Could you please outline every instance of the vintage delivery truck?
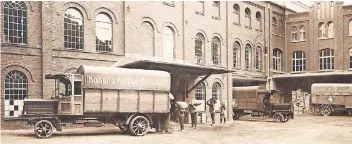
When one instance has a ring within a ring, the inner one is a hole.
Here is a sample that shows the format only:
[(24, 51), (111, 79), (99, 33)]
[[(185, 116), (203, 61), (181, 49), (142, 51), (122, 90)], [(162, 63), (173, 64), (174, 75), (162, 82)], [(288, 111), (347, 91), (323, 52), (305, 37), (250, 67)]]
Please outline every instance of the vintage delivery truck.
[(170, 104), (170, 92), (171, 78), (168, 72), (152, 70), (130, 69), (109, 67), (87, 66), (80, 66), (76, 74), (66, 73), (49, 74), (44, 77), (47, 79), (52, 79), (55, 84), (55, 90), (51, 99), (26, 99), (24, 103), (23, 113), (20, 117), (30, 125), (34, 125), (34, 129), (35, 135), (39, 138), (48, 138), (53, 134), (53, 130), (62, 131), (61, 123), (67, 123), (84, 124), (84, 126), (92, 126), (97, 127), (103, 124), (114, 124), (119, 127), (122, 131), (128, 132), (136, 136), (142, 136), (146, 134), (149, 128), (160, 127), (163, 122), (166, 129), (169, 120)]
[(294, 117), (294, 108), (292, 103), (284, 103), (280, 92), (272, 90), (272, 91), (265, 90), (265, 89), (259, 86), (249, 86), (245, 87), (233, 87), (233, 93), (236, 98), (237, 104), (233, 109), (233, 119), (236, 120), (245, 115), (250, 115), (254, 117), (267, 116), (272, 117), (275, 122), (287, 122), (290, 118), (293, 119)]
[(330, 83), (313, 83), (311, 87), (311, 108), (314, 113), (320, 113), (325, 116), (329, 116), (333, 111), (344, 111), (348, 113), (348, 115), (352, 115), (352, 84)]

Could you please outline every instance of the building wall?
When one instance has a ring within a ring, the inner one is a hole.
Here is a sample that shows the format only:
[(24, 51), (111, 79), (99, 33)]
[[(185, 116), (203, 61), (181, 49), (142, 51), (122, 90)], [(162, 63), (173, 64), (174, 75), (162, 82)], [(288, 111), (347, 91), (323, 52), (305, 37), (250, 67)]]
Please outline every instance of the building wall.
[[(216, 82), (220, 82), (222, 90), (220, 101), (228, 104), (228, 117), (231, 117), (232, 93), (232, 82), (238, 80), (232, 77), (242, 75), (249, 79), (253, 77), (267, 78), (269, 73), (268, 67), (272, 74), (272, 48), (279, 48), (285, 51), (285, 35), (283, 31), (279, 34), (273, 34), (271, 30), (271, 20), (273, 15), (284, 22), (286, 11), (282, 6), (267, 2), (230, 2), (220, 1), (220, 11), (214, 7), (213, 1), (197, 2), (153, 2), (149, 1), (145, 2), (116, 1), (112, 2), (25, 2), (28, 13), (28, 45), (15, 45), (6, 43), (2, 37), (1, 42), (1, 82), (9, 71), (16, 69), (24, 73), (28, 79), (28, 98), (50, 98), (53, 90), (53, 82), (43, 79), (45, 74), (57, 72), (74, 72), (79, 65), (89, 65), (110, 66), (126, 54), (139, 54), (143, 56), (163, 57), (163, 29), (169, 27), (175, 32), (174, 59), (195, 63), (195, 57), (195, 37), (198, 32), (205, 36), (205, 65), (212, 65), (211, 52), (211, 46), (212, 38), (216, 36), (220, 39), (220, 66), (233, 69), (233, 43), (238, 40), (241, 45), (241, 60), (240, 67), (232, 74), (212, 75), (206, 81), (207, 88), (206, 93), (208, 100), (211, 96), (211, 87)], [(84, 50), (69, 50), (64, 48), (64, 13), (69, 8), (74, 8), (80, 11), (83, 17), (84, 33)], [(103, 11), (111, 17), (113, 30), (112, 51), (107, 53), (96, 52), (95, 45), (96, 15)], [(251, 66), (248, 70), (244, 68), (244, 48), (245, 44), (250, 44), (253, 50), (259, 45), (262, 49), (262, 70), (254, 71), (255, 51), (252, 51), (251, 60)], [(236, 3), (240, 6), (240, 24), (234, 24), (234, 11), (232, 6)], [(245, 8), (251, 9), (251, 27), (245, 26)], [(258, 11), (262, 17), (262, 29), (256, 27), (256, 15)], [(145, 23), (150, 24), (149, 31), (146, 31)], [(144, 38), (153, 40), (150, 43), (143, 41)], [(152, 37), (143, 37), (144, 34), (153, 35)], [(148, 45), (148, 47), (140, 46), (141, 43)], [(280, 25), (280, 29), (284, 29), (285, 25)], [(3, 103), (4, 91), (1, 91)], [(1, 30), (2, 36), (5, 31)], [(2, 120), (5, 118), (2, 113)], [(263, 54), (268, 51), (268, 55)]]

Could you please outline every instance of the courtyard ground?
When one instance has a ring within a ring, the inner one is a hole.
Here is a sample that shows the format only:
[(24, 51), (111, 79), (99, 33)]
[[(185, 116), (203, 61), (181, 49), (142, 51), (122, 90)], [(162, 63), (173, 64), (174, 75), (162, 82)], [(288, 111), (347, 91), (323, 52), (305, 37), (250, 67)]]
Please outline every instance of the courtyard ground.
[(208, 124), (199, 124), (198, 129), (194, 129), (190, 128), (190, 124), (186, 124), (183, 132), (178, 131), (179, 126), (175, 123), (171, 124), (173, 129), (172, 134), (160, 133), (154, 133), (153, 131), (142, 137), (136, 137), (124, 134), (115, 127), (111, 125), (98, 128), (79, 128), (65, 129), (61, 132), (55, 132), (51, 138), (47, 139), (38, 139), (34, 137), (33, 130), (1, 130), (1, 144), (8, 144), (70, 144), (74, 143), (81, 144), (115, 144), (119, 143), (128, 144), (184, 144), (188, 143), (195, 144), (352, 144), (352, 116), (331, 116), (327, 117), (321, 116), (296, 116), (295, 119), (291, 120), (286, 123), (275, 123), (270, 119), (254, 118), (246, 116), (232, 123), (222, 124), (217, 124), (213, 127)]

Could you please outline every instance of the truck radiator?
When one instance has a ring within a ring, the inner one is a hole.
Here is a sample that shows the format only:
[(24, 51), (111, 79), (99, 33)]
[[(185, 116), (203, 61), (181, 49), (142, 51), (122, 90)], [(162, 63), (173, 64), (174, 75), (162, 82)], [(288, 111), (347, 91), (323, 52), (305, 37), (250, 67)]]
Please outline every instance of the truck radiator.
[(29, 101), (25, 101), (24, 104), (24, 108), (25, 114), (57, 114), (58, 102), (56, 101), (45, 101), (41, 100), (35, 101), (37, 100), (33, 100)]

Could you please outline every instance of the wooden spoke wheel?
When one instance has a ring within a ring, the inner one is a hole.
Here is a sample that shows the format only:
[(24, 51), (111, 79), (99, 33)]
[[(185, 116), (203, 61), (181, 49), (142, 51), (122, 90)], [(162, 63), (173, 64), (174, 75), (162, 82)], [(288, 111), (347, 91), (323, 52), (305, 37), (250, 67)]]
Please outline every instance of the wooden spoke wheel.
[(53, 133), (53, 126), (51, 122), (47, 120), (41, 120), (37, 122), (34, 127), (34, 131), (36, 135), (36, 137), (41, 138), (47, 138), (51, 137), (51, 136)]
[(233, 120), (238, 120), (241, 116), (241, 115), (237, 113), (233, 113)]
[(329, 106), (325, 106), (321, 108), (321, 114), (325, 116), (329, 116), (332, 112), (332, 110)]
[(281, 122), (284, 120), (284, 116), (280, 113), (275, 113), (277, 114), (274, 114), (273, 118), (275, 122), (278, 122), (276, 123)]
[(286, 122), (289, 121), (289, 116), (288, 115), (284, 115), (283, 120), (282, 118), (282, 122)]
[(141, 136), (145, 135), (148, 131), (149, 126), (149, 122), (148, 119), (143, 116), (137, 116), (133, 118), (129, 124), (129, 129), (132, 134), (132, 135), (137, 136)]

